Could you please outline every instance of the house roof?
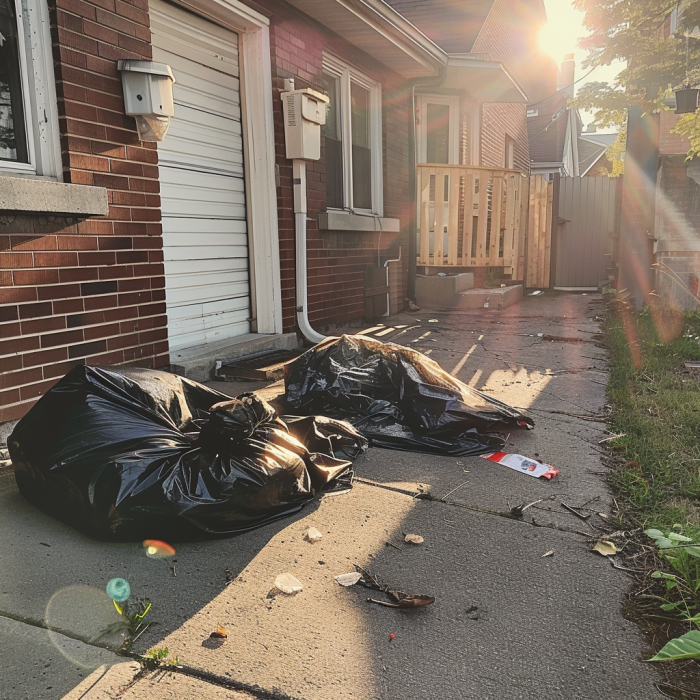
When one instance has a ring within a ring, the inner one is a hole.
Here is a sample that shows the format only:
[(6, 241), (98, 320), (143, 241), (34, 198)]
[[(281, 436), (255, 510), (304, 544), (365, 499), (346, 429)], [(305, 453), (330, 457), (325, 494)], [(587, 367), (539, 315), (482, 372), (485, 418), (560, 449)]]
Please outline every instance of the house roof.
[(560, 92), (545, 100), (531, 107), (537, 111), (537, 116), (531, 116), (527, 119), (530, 160), (534, 163), (550, 163), (563, 161), (567, 129), (567, 104), (568, 100), (565, 94)]
[(609, 147), (618, 139), (618, 133), (601, 133), (593, 132), (591, 133), (583, 133), (580, 138)]
[(447, 53), (470, 53), (495, 0), (386, 0), (384, 1), (406, 18)]
[(604, 144), (595, 142), (587, 138), (580, 137), (578, 140), (579, 166), (581, 176), (585, 176), (599, 161), (603, 156), (607, 150), (608, 146)]

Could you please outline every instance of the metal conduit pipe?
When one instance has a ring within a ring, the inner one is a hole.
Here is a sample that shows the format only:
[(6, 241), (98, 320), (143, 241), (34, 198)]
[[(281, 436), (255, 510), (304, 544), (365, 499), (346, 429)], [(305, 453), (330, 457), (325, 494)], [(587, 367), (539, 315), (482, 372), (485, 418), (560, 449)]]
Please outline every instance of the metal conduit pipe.
[(296, 287), (296, 316), (299, 329), (305, 339), (315, 344), (324, 341), (326, 337), (318, 333), (312, 328), (308, 316), (308, 284), (307, 261), (307, 203), (306, 180), (306, 160), (293, 159), (293, 179), (295, 227)]

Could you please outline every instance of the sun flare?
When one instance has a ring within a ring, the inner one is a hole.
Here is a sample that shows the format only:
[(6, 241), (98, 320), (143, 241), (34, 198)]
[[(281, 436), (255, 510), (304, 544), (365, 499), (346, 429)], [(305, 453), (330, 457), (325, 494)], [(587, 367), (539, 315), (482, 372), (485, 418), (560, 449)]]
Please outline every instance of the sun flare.
[(539, 45), (542, 50), (552, 56), (559, 66), (566, 55), (572, 53), (577, 49), (577, 42), (579, 35), (579, 27), (572, 26), (571, 22), (551, 21), (542, 27), (539, 36)]

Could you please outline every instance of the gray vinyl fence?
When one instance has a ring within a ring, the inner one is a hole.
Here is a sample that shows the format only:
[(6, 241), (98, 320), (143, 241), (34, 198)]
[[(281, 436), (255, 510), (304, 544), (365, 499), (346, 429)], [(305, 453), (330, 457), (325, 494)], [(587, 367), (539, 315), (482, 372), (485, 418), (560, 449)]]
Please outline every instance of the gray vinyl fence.
[(555, 288), (590, 289), (597, 288), (599, 282), (607, 279), (610, 267), (617, 222), (617, 179), (602, 176), (590, 177), (563, 177), (559, 180), (558, 217), (555, 228), (556, 244)]

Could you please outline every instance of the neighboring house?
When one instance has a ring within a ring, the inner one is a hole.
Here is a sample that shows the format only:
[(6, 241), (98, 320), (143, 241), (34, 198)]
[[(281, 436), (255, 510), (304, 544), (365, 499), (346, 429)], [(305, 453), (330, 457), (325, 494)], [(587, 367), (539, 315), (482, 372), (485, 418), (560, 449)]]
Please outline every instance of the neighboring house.
[(594, 131), (587, 131), (582, 133), (578, 140), (580, 176), (585, 176), (610, 175), (612, 172), (612, 163), (605, 156), (608, 149), (617, 141), (618, 133), (608, 133), (600, 134)]
[(700, 297), (699, 279), (700, 275), (700, 158), (686, 159), (690, 144), (686, 138), (670, 132), (681, 117), (670, 110), (659, 113), (659, 157), (657, 174), (654, 231), (650, 234), (653, 240), (653, 261), (657, 266), (653, 283), (656, 292), (665, 303), (689, 310), (697, 310)]
[[(578, 110), (568, 104), (574, 95), (575, 63), (572, 54), (565, 57), (557, 74), (556, 91), (535, 103), (528, 105), (528, 134), (530, 150), (530, 165), (532, 173), (545, 175), (549, 180), (554, 174), (577, 177), (582, 175), (579, 137), (582, 131), (583, 124)], [(584, 145), (585, 155), (589, 155), (588, 148)]]
[[(409, 252), (415, 241), (414, 140), (423, 159), (529, 169), (525, 106), (549, 92), (535, 38), (545, 16), (541, 0), (507, 0), (427, 3), (372, 0), (182, 0), (182, 4), (141, 0), (0, 0), (0, 261), (0, 422), (16, 419), (75, 364), (133, 364), (150, 367), (180, 366), (193, 378), (209, 377), (215, 358), (297, 344), (297, 313), (305, 313), (318, 332), (331, 333), (366, 315), (367, 299), (391, 298), (391, 312), (401, 308), (408, 284)], [(299, 312), (296, 293), (294, 176), (285, 149), (281, 96), (287, 78), (329, 96), (320, 160), (308, 162), (308, 307)], [(118, 59), (151, 60), (171, 66), (175, 79), (175, 113), (164, 141), (140, 142), (133, 118), (125, 115)], [(389, 257), (389, 285), (376, 287)], [(428, 4), (437, 11), (421, 18), (413, 12)], [(431, 19), (439, 16), (447, 34), (437, 33)]]

